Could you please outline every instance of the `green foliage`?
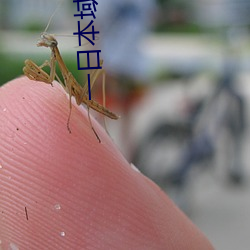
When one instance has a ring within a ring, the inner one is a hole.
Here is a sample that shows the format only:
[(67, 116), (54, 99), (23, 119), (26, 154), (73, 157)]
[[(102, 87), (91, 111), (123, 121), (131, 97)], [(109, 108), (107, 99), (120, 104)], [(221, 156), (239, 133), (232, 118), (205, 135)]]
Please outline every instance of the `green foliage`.
[(21, 75), (22, 75), (22, 70), (23, 66), (22, 62), (15, 57), (13, 56), (7, 56), (3, 54), (0, 54), (1, 67), (0, 68), (0, 85), (1, 85)]
[(155, 27), (154, 32), (159, 33), (186, 33), (193, 34), (202, 33), (203, 31), (203, 29), (197, 25), (195, 24), (188, 23), (176, 24), (164, 23), (160, 23)]
[(44, 29), (44, 24), (43, 24), (40, 22), (35, 20), (32, 22), (28, 22), (23, 28), (24, 31), (37, 32), (39, 32)]

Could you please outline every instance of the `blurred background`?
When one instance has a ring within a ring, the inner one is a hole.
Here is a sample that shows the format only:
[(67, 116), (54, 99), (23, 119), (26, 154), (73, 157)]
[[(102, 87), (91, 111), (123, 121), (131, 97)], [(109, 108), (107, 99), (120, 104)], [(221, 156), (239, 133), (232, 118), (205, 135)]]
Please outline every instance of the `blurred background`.
[[(98, 2), (94, 26), (100, 33), (96, 42), (96, 47), (102, 50), (101, 54), (107, 74), (106, 81), (106, 98), (108, 108), (122, 117), (117, 121), (107, 121), (107, 127), (114, 141), (120, 148), (126, 158), (142, 172), (158, 184), (207, 236), (216, 249), (249, 249), (250, 213), (249, 159), (250, 141), (249, 127), (250, 115), (250, 38), (249, 34), (250, 20), (250, 0), (118, 0), (103, 0)], [(25, 59), (30, 58), (39, 65), (50, 58), (50, 51), (46, 48), (37, 48), (36, 43), (47, 24), (49, 19), (60, 1), (44, 0), (0, 0), (0, 85), (21, 75)], [(71, 35), (77, 31), (77, 21), (81, 19), (73, 16), (77, 13), (76, 5), (71, 1), (63, 1), (56, 12), (48, 29), (49, 33)], [(86, 74), (77, 70), (76, 51), (90, 49), (91, 47), (78, 48), (77, 37), (56, 35), (60, 50), (69, 69), (80, 83), (84, 82)], [(102, 103), (101, 78), (93, 90), (93, 97)], [(82, 29), (93, 19), (85, 17), (82, 21)], [(92, 113), (99, 119), (98, 114)]]

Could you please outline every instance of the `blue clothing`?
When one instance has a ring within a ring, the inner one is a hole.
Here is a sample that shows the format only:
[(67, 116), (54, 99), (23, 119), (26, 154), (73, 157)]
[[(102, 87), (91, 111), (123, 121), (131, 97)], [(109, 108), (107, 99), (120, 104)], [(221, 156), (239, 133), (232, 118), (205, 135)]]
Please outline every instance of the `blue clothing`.
[(106, 71), (115, 75), (123, 75), (138, 80), (143, 80), (147, 79), (150, 72), (150, 62), (141, 49), (140, 43), (143, 37), (147, 34), (150, 18), (151, 11), (154, 9), (154, 0), (103, 0), (99, 2), (98, 9), (98, 15), (96, 20), (99, 24), (100, 29), (102, 57), (103, 57)]

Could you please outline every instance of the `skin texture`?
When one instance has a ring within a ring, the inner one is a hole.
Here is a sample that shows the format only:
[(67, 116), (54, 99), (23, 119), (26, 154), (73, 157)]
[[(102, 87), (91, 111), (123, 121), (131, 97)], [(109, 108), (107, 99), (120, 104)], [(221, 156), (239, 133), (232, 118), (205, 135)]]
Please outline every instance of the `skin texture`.
[(0, 88), (0, 249), (61, 249), (65, 250), (92, 249), (122, 249), (150, 250), (167, 249), (204, 250), (213, 248), (203, 235), (173, 204), (165, 194), (151, 181), (131, 167), (99, 124), (92, 119), (93, 124), (101, 140), (100, 144), (90, 127), (86, 110), (73, 104), (70, 126), (72, 133), (68, 132), (66, 125), (69, 112), (68, 98), (64, 91), (55, 81), (53, 86), (46, 84), (29, 80), (25, 76), (10, 82)]

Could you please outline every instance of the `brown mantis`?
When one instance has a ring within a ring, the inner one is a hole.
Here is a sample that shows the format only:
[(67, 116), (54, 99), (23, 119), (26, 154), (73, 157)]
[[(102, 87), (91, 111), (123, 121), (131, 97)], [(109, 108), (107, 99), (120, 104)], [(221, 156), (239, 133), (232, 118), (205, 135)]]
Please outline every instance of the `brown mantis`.
[[(69, 95), (69, 104), (70, 110), (67, 125), (69, 132), (71, 132), (69, 124), (71, 113), (72, 106), (71, 99), (74, 95), (77, 105), (84, 104), (88, 107), (88, 115), (91, 127), (100, 143), (101, 142), (99, 137), (96, 132), (92, 124), (89, 114), (89, 107), (100, 113), (112, 119), (118, 119), (118, 116), (110, 111), (102, 105), (97, 102), (93, 100), (89, 100), (88, 91), (88, 84), (86, 84), (82, 87), (76, 80), (66, 66), (59, 51), (58, 46), (57, 48), (58, 43), (54, 36), (45, 32), (41, 33), (41, 39), (36, 46), (42, 46), (51, 48), (51, 56), (50, 61), (46, 61), (40, 66), (39, 66), (29, 59), (25, 60), (25, 66), (23, 69), (24, 74), (31, 80), (41, 81), (51, 85), (55, 78), (61, 83), (65, 90)], [(104, 69), (94, 69), (90, 75), (90, 88), (92, 88), (94, 84), (96, 79), (102, 74), (104, 75)], [(56, 73), (56, 61), (63, 77), (63, 83), (59, 78)], [(49, 65), (50, 69), (50, 74), (47, 74), (42, 68)], [(103, 61), (99, 62), (102, 66)]]

